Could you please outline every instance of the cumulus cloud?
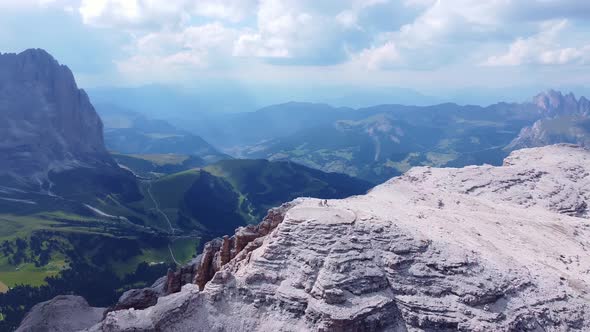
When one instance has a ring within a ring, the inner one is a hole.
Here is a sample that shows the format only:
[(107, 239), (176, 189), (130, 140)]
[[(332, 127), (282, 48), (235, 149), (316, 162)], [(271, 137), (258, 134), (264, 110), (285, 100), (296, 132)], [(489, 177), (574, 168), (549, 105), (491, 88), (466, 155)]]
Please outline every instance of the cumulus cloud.
[[(558, 17), (560, 22), (564, 21), (563, 16), (573, 16), (573, 8), (590, 7), (575, 1), (535, 0), (528, 2), (511, 0), (493, 1), (465, 0), (432, 1), (428, 0), (407, 0), (406, 5), (424, 6), (424, 10), (411, 22), (402, 26), (398, 29), (377, 35), (372, 45), (361, 52), (355, 61), (364, 61), (368, 69), (395, 69), (401, 66), (408, 68), (434, 68), (457, 62), (465, 63), (469, 61), (478, 62), (477, 55), (493, 45), (516, 39), (510, 47), (510, 51), (506, 55), (488, 57), (485, 62), (489, 65), (533, 63), (546, 64), (564, 64), (582, 60), (585, 47), (556, 45), (555, 34), (564, 27), (554, 23)], [(534, 22), (544, 22), (545, 29), (539, 35), (524, 39), (521, 34), (526, 34)]]
[(570, 25), (567, 19), (555, 22), (547, 22), (541, 25), (540, 31), (536, 34), (527, 38), (518, 38), (510, 45), (509, 49), (505, 54), (490, 56), (483, 64), (487, 66), (514, 66), (526, 64), (557, 65), (562, 65), (576, 63), (586, 63), (590, 58), (590, 44), (568, 47), (562, 47), (560, 38), (567, 30)]
[(219, 19), (227, 20), (231, 22), (239, 22), (245, 19), (250, 15), (252, 15), (255, 11), (257, 0), (200, 0), (194, 2), (191, 12), (199, 16), (209, 17)]
[[(194, 16), (223, 20), (235, 23), (244, 19), (254, 11), (256, 4), (256, 0), (201, 0), (197, 1), (191, 0), (82, 0), (79, 7), (79, 11), (85, 23), (98, 26), (124, 28), (144, 28), (151, 29), (161, 27), (179, 26), (188, 24)], [(42, 0), (46, 1), (56, 1), (54, 0)]]
[[(264, 57), (285, 58), (306, 57), (313, 47), (319, 47), (315, 51), (320, 52), (321, 46), (316, 42), (330, 33), (331, 25), (327, 20), (318, 13), (313, 13), (303, 6), (301, 2), (285, 0), (261, 0), (257, 13), (257, 27), (243, 33), (235, 43), (233, 55), (243, 57)], [(325, 29), (322, 34), (321, 29)]]
[(153, 79), (160, 78), (164, 80), (184, 77), (192, 74), (196, 71), (217, 66), (223, 63), (226, 54), (230, 52), (231, 43), (235, 38), (237, 34), (236, 30), (226, 28), (219, 21), (199, 26), (190, 26), (180, 31), (171, 31), (151, 33), (139, 38), (130, 48), (131, 57), (116, 62), (119, 71), (130, 76), (147, 76)]
[(0, 1), (0, 9), (7, 10), (18, 10), (36, 8), (65, 8), (70, 7), (77, 4), (80, 0), (27, 0), (11, 1), (5, 0), (7, 1)]
[(126, 75), (170, 76), (186, 72), (224, 69), (229, 71), (245, 61), (262, 65), (285, 65), (328, 66), (335, 70), (354, 70), (364, 71), (409, 70), (415, 73), (453, 67), (469, 66), (490, 71), (499, 66), (589, 64), (590, 41), (587, 36), (590, 2), (575, 0), (496, 0), (492, 1), (470, 0), (197, 0), (34, 0), (0, 1), (0, 13), (6, 9), (63, 9), (94, 31), (104, 31), (108, 41), (117, 40), (119, 48), (113, 61), (120, 72)]
[(364, 64), (370, 70), (390, 69), (397, 68), (403, 65), (403, 60), (399, 51), (395, 44), (390, 41), (381, 46), (363, 50), (356, 58), (355, 61)]
[(243, 57), (253, 57), (274, 58), (274, 63), (293, 64), (314, 64), (319, 65), (340, 63), (347, 60), (351, 52), (357, 51), (368, 45), (369, 36), (373, 32), (361, 24), (361, 15), (376, 6), (388, 4), (389, 0), (349, 0), (335, 1), (287, 0), (260, 0), (256, 16), (256, 28), (245, 31), (235, 43), (233, 55)]
[(100, 27), (131, 28), (143, 28), (152, 29), (164, 26), (178, 25), (189, 18), (185, 12), (186, 0), (173, 0), (161, 1), (139, 0), (82, 0), (79, 7), (79, 11), (84, 23)]

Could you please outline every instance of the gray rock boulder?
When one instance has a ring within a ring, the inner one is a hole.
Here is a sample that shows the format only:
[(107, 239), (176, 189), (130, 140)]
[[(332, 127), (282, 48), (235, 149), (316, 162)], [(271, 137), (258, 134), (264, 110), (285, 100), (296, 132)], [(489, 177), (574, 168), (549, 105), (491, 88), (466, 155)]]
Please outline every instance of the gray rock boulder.
[(79, 331), (94, 325), (102, 319), (105, 309), (90, 307), (86, 300), (79, 296), (58, 296), (51, 300), (37, 304), (31, 310), (25, 317), (23, 321), (16, 332), (68, 332)]
[(158, 297), (162, 295), (161, 293), (158, 293), (156, 289), (147, 287), (149, 288), (138, 289), (134, 289), (127, 291), (121, 296), (116, 305), (112, 310), (113, 311), (133, 308), (136, 309), (143, 309), (147, 308), (156, 304)]

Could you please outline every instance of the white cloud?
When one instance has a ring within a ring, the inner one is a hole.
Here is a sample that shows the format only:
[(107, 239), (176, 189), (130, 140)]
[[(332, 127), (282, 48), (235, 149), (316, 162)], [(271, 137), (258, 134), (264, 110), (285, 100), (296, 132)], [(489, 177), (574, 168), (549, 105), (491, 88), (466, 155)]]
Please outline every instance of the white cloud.
[(238, 33), (234, 30), (226, 28), (218, 22), (197, 26), (190, 26), (178, 32), (168, 31), (148, 34), (138, 39), (130, 48), (131, 57), (116, 63), (119, 71), (126, 75), (133, 76), (143, 76), (165, 80), (172, 80), (176, 77), (180, 79), (197, 71), (212, 68), (223, 62), (231, 51), (231, 46)]
[(82, 0), (79, 8), (79, 12), (85, 24), (103, 27), (128, 28), (155, 28), (163, 26), (170, 26), (179, 25), (188, 18), (185, 12), (186, 0), (169, 0), (165, 1), (149, 0)]
[(5, 0), (0, 2), (0, 9), (17, 10), (29, 9), (42, 8), (64, 8), (78, 3), (78, 0), (16, 0)]
[(403, 60), (399, 51), (395, 44), (390, 41), (381, 46), (363, 50), (353, 61), (358, 62), (366, 66), (370, 70), (376, 70), (398, 68), (402, 65)]
[[(168, 79), (174, 75), (186, 75), (208, 71), (239, 70), (240, 63), (257, 64), (292, 74), (305, 66), (318, 69), (321, 65), (334, 70), (355, 70), (373, 77), (381, 70), (407, 71), (416, 75), (447, 68), (476, 68), (483, 71), (510, 70), (499, 66), (581, 64), (589, 64), (590, 42), (587, 33), (590, 26), (581, 19), (589, 17), (590, 2), (577, 0), (346, 0), (24, 0), (18, 1), (0, 0), (0, 14), (17, 10), (54, 15), (59, 7), (69, 13), (68, 18), (79, 15), (86, 29), (101, 36), (113, 49), (113, 61), (122, 75)], [(299, 66), (287, 70), (287, 64)]]
[(359, 24), (359, 15), (366, 9), (379, 5), (387, 4), (390, 0), (353, 0), (345, 9), (338, 13), (335, 17), (336, 21), (344, 27), (350, 29), (354, 29), (361, 30), (365, 29)]
[[(239, 22), (255, 11), (256, 5), (256, 0), (201, 0), (197, 1), (191, 0), (81, 0), (79, 11), (85, 23), (102, 27), (133, 28), (142, 28), (167, 27), (185, 25), (194, 17), (200, 17)], [(54, 0), (42, 0), (46, 1), (56, 1)]]
[(209, 17), (219, 19), (227, 20), (233, 22), (240, 22), (255, 12), (256, 8), (257, 0), (198, 0), (193, 5), (192, 12), (199, 16)]
[(518, 38), (510, 45), (509, 49), (505, 54), (490, 56), (483, 64), (487, 66), (512, 66), (537, 64), (544, 65), (562, 65), (576, 63), (587, 63), (590, 59), (590, 44), (569, 47), (561, 45), (561, 37), (566, 34), (570, 23), (566, 19), (559, 21), (552, 21), (542, 24), (540, 31), (536, 34), (527, 38)]
[(303, 39), (310, 39), (309, 28), (314, 22), (315, 18), (309, 14), (293, 7), (288, 1), (272, 0), (262, 0), (257, 14), (258, 28), (256, 31), (249, 31), (242, 34), (235, 44), (233, 54), (237, 56), (272, 57), (288, 57), (293, 56), (294, 49), (299, 41)]
[(244, 32), (235, 43), (233, 54), (237, 56), (260, 57), (275, 57), (286, 58), (296, 56), (297, 48), (303, 46), (302, 41), (306, 40), (310, 44), (312, 43), (313, 33), (313, 26), (317, 23), (317, 18), (306, 12), (294, 1), (270, 0), (261, 0), (257, 14), (257, 29)]
[[(550, 64), (562, 64), (583, 61), (585, 46), (568, 45), (562, 46), (556, 43), (555, 30), (563, 28), (557, 25), (545, 27), (546, 31), (542, 32), (537, 36), (526, 38), (520, 37), (529, 31), (531, 24), (554, 16), (559, 17), (573, 12), (576, 5), (573, 1), (565, 0), (561, 9), (557, 0), (533, 0), (529, 2), (510, 0), (483, 1), (477, 0), (406, 0), (405, 5), (426, 8), (413, 21), (402, 26), (397, 30), (381, 33), (374, 36), (373, 44), (361, 52), (355, 61), (365, 61), (365, 66), (370, 69), (397, 69), (401, 66), (408, 68), (434, 68), (447, 65), (451, 63), (476, 64), (483, 62), (479, 56), (492, 46), (503, 43), (508, 39), (516, 39), (507, 54), (487, 58), (486, 65), (515, 65), (523, 63)], [(578, 8), (587, 6), (578, 3)], [(549, 8), (556, 9), (550, 12)]]
[(294, 0), (260, 0), (256, 16), (257, 27), (243, 32), (234, 45), (233, 55), (243, 57), (281, 58), (283, 63), (310, 64), (333, 64), (345, 61), (350, 49), (358, 49), (356, 44), (361, 43), (366, 44), (368, 38), (359, 36), (365, 29), (358, 24), (358, 17), (364, 11), (376, 5), (386, 4), (389, 0), (352, 0), (330, 1)]
[(241, 35), (234, 45), (233, 51), (233, 55), (239, 57), (244, 56), (270, 58), (285, 58), (289, 57), (289, 52), (285, 40), (278, 38), (271, 38), (263, 39), (262, 35), (257, 33), (246, 33)]
[(396, 69), (401, 67), (420, 68), (430, 68), (439, 66), (452, 60), (451, 53), (464, 58), (461, 53), (468, 43), (472, 43), (496, 33), (501, 25), (499, 15), (501, 8), (506, 1), (456, 0), (452, 1), (406, 0), (404, 4), (409, 7), (425, 8), (412, 22), (402, 25), (398, 30), (380, 33), (374, 36), (373, 45), (362, 51), (355, 61), (360, 62), (364, 61), (367, 68), (372, 70), (383, 69)]
[(351, 10), (345, 10), (341, 12), (335, 17), (336, 21), (344, 27), (347, 28), (362, 29), (358, 24), (358, 19), (357, 14), (355, 11)]

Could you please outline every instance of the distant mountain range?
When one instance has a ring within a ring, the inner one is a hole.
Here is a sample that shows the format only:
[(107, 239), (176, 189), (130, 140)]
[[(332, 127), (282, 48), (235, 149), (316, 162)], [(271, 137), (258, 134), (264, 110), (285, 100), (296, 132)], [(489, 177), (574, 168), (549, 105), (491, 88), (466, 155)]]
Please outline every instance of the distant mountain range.
[(97, 105), (97, 110), (104, 122), (104, 130), (105, 144), (109, 151), (127, 154), (179, 154), (188, 155), (201, 159), (201, 165), (232, 157), (220, 152), (200, 137), (187, 131), (181, 130), (162, 120), (152, 119), (142, 114), (117, 107), (113, 105), (102, 105)]
[(337, 108), (324, 104), (300, 103), (289, 103), (270, 106), (257, 111), (202, 119), (197, 130), (203, 137), (234, 157), (243, 158), (263, 158), (271, 160), (288, 160), (325, 171), (344, 173), (376, 183), (380, 183), (415, 166), (459, 167), (472, 164), (500, 164), (510, 151), (516, 147), (529, 147), (560, 143), (573, 143), (586, 145), (589, 136), (587, 127), (588, 111), (588, 100), (582, 96), (578, 101), (572, 94), (565, 95), (551, 90), (540, 94), (527, 103), (498, 103), (485, 107), (470, 105), (463, 106), (451, 103), (427, 106), (382, 105), (359, 109)]
[(427, 105), (440, 103), (441, 99), (423, 94), (409, 88), (391, 87), (332, 85), (296, 86), (289, 82), (282, 84), (252, 84), (244, 85), (237, 82), (232, 82), (208, 79), (188, 86), (182, 86), (154, 84), (132, 87), (98, 87), (89, 89), (88, 93), (95, 104), (115, 104), (127, 109), (140, 110), (149, 116), (158, 118), (169, 117), (172, 112), (179, 122), (174, 124), (182, 124), (181, 128), (187, 129), (197, 123), (194, 118), (212, 116), (219, 114), (251, 112), (270, 105), (291, 101), (303, 100), (315, 103), (325, 103), (333, 105), (351, 107), (365, 107), (377, 104), (398, 103), (417, 105)]
[[(294, 161), (300, 164), (328, 172), (345, 173), (377, 184), (402, 173), (414, 166), (459, 167), (472, 164), (500, 164), (510, 151), (519, 148), (540, 146), (558, 143), (571, 143), (587, 146), (590, 134), (588, 130), (588, 100), (584, 97), (577, 99), (574, 95), (548, 90), (523, 103), (497, 103), (486, 107), (448, 103), (429, 106), (411, 106), (396, 104), (385, 104), (363, 108), (335, 107), (321, 103), (291, 102), (264, 107), (257, 111), (236, 113), (192, 112), (189, 116), (182, 112), (170, 111), (168, 116), (159, 115), (168, 121), (151, 120), (136, 113), (126, 113), (114, 106), (97, 107), (106, 120), (105, 136), (107, 145), (112, 151), (140, 155), (174, 153), (192, 156), (187, 162), (194, 166), (201, 166), (227, 157)], [(151, 170), (157, 173), (161, 166), (154, 165)], [(134, 120), (129, 121), (129, 114), (134, 114)], [(176, 129), (170, 122), (184, 129)], [(134, 92), (139, 93), (144, 89), (138, 88)]]

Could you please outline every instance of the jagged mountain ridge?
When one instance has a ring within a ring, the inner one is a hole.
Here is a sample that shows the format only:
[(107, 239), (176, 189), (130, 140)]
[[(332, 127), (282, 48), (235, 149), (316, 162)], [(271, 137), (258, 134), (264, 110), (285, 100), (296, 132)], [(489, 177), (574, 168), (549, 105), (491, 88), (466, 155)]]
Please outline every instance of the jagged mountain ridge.
[(522, 129), (519, 134), (506, 148), (506, 150), (513, 150), (530, 147), (536, 147), (559, 143), (571, 143), (587, 147), (590, 146), (590, 101), (583, 96), (578, 99), (571, 93), (564, 95), (559, 91), (549, 90), (538, 95), (533, 98), (533, 103), (539, 107), (544, 118), (538, 120), (533, 124)]
[(590, 151), (569, 144), (514, 151), (501, 167), (471, 166), (462, 169), (418, 167), (375, 188), (366, 195), (337, 200), (298, 199), (278, 210), (273, 210), (259, 227), (239, 229), (234, 237), (206, 246), (205, 253), (177, 282), (188, 283), (178, 292), (159, 298), (156, 305), (140, 310), (122, 310), (108, 313), (103, 321), (88, 331), (186, 331), (191, 330), (264, 331), (273, 330), (296, 331), (423, 331), (438, 330), (501, 331), (545, 331), (582, 330), (589, 325), (590, 260), (583, 259), (590, 242), (589, 208), (586, 202), (590, 199)]
[(77, 87), (72, 72), (65, 66), (59, 64), (51, 55), (40, 49), (30, 49), (18, 54), (0, 54), (0, 152), (3, 157), (0, 163), (0, 176), (9, 177), (21, 182), (46, 181), (49, 171), (57, 171), (77, 166), (104, 166), (111, 167), (115, 165), (104, 147), (102, 123), (90, 102), (86, 93)]
[(554, 117), (568, 115), (579, 115), (586, 116), (590, 115), (590, 101), (582, 95), (578, 100), (572, 92), (563, 95), (562, 92), (550, 89), (539, 94), (534, 97), (532, 102), (537, 106), (546, 117)]
[(471, 164), (493, 163), (498, 165), (507, 154), (502, 150), (518, 133), (522, 127), (530, 125), (541, 116), (537, 107), (532, 104), (511, 104), (501, 103), (485, 107), (469, 105), (463, 106), (450, 103), (424, 107), (397, 105), (382, 105), (341, 113), (339, 118), (330, 122), (315, 124), (286, 137), (281, 137), (252, 146), (246, 146), (240, 152), (243, 157), (254, 158), (266, 158), (272, 160), (290, 160), (325, 171), (345, 173), (352, 176), (359, 177), (377, 184), (403, 173), (413, 166), (427, 165), (441, 167), (447, 166), (459, 167)]
[[(490, 164), (499, 165), (511, 150), (557, 143), (571, 143), (585, 145), (589, 133), (586, 125), (590, 108), (590, 103), (584, 96), (578, 99), (571, 93), (564, 95), (560, 92), (548, 90), (523, 103), (497, 103), (484, 107), (473, 105), (459, 105), (451, 103), (428, 106), (382, 105), (336, 113), (317, 122), (312, 122), (305, 128), (253, 144), (243, 144), (227, 151), (248, 158), (266, 158), (272, 160), (289, 160), (326, 171), (344, 173), (370, 181), (376, 184), (403, 173), (413, 166), (458, 167), (474, 164)], [(244, 118), (263, 115), (252, 113), (243, 115)], [(294, 112), (290, 117), (299, 116)]]

